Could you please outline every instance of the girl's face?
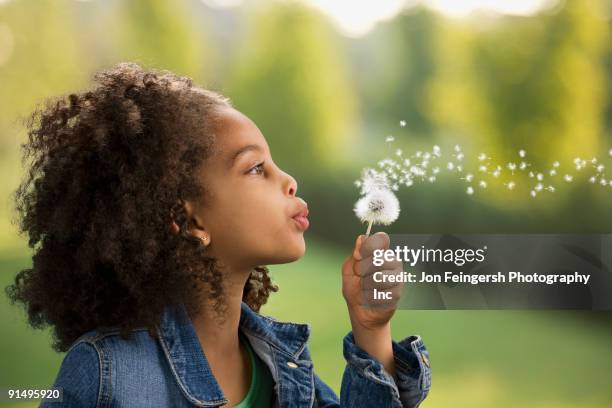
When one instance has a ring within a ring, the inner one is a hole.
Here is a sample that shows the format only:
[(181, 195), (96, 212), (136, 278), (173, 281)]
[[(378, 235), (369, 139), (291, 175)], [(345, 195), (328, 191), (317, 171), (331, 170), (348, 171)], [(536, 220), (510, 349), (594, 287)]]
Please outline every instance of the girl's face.
[(305, 251), (304, 232), (308, 225), (302, 225), (292, 217), (307, 210), (307, 202), (296, 196), (297, 184), (294, 178), (280, 169), (273, 161), (266, 140), (255, 124), (239, 111), (231, 108), (220, 108), (215, 143), (216, 151), (202, 167), (199, 174), (207, 192), (207, 204), (193, 209), (193, 216), (199, 225), (208, 235), (210, 243), (206, 250), (224, 265), (237, 268), (251, 268), (255, 266), (292, 262), (303, 256)]

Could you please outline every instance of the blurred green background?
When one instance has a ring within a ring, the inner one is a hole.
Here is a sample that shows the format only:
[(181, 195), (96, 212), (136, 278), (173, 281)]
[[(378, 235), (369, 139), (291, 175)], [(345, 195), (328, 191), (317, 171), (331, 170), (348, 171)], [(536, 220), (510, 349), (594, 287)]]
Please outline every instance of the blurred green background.
[[(252, 118), (266, 136), (276, 163), (298, 180), (298, 194), (309, 203), (311, 227), (307, 233), (307, 255), (297, 263), (270, 267), (280, 290), (261, 311), (282, 320), (309, 322), (313, 328), (310, 345), (317, 373), (338, 392), (344, 366), (341, 338), (351, 329), (341, 292), (340, 265), (352, 247), (356, 235), (365, 231), (351, 210), (360, 193), (353, 184), (362, 169), (393, 153), (395, 146), (410, 151), (461, 144), (468, 155), (485, 151), (501, 163), (515, 159), (517, 150), (525, 148), (534, 166), (547, 166), (555, 160), (570, 164), (575, 157), (597, 157), (612, 168), (608, 151), (612, 146), (612, 0), (494, 2), (490, 1), (388, 1), (355, 3), (342, 1), (136, 0), (0, 0), (0, 283), (3, 289), (31, 260), (31, 252), (11, 221), (13, 210), (11, 195), (22, 176), (19, 146), (26, 136), (19, 120), (44, 98), (86, 87), (94, 71), (128, 59), (193, 77), (197, 83), (229, 95), (237, 108)], [(420, 333), (429, 348), (433, 372), (432, 389), (424, 407), (612, 407), (612, 315), (601, 312), (548, 311), (397, 311), (393, 318), (394, 339)], [(612, 189), (591, 185), (581, 179), (533, 200), (524, 188), (511, 192), (499, 187), (465, 195), (465, 184), (449, 176), (398, 191), (402, 209), (399, 220), (383, 230), (389, 233), (434, 232), (611, 232)], [(63, 355), (51, 351), (49, 331), (34, 331), (26, 326), (24, 312), (11, 305), (1, 292), (0, 387), (48, 386), (53, 382)], [(492, 9), (469, 12), (469, 4), (489, 3)], [(393, 150), (383, 141), (390, 134), (396, 138)], [(520, 3), (530, 5), (521, 10), (503, 9)]]

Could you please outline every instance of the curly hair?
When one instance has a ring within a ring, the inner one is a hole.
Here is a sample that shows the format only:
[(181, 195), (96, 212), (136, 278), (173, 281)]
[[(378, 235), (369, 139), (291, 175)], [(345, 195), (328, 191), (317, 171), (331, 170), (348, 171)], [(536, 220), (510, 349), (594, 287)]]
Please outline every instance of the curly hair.
[[(206, 187), (194, 181), (196, 172), (214, 152), (216, 108), (232, 106), (228, 97), (194, 85), (192, 79), (164, 70), (144, 69), (136, 63), (121, 63), (93, 74), (93, 87), (85, 91), (48, 99), (25, 119), (28, 137), (22, 147), (23, 163), (30, 161), (25, 177), (14, 193), (20, 235), (28, 234), (28, 244), (33, 250), (32, 267), (19, 271), (6, 293), (13, 304), (20, 302), (27, 311), (29, 324), (35, 328), (53, 327), (53, 349), (64, 352), (79, 336), (92, 329), (117, 328), (125, 339), (135, 327), (147, 327), (152, 336), (166, 304), (182, 302), (190, 312), (198, 312), (203, 295), (197, 281), (206, 283), (205, 295), (214, 300), (215, 310), (220, 311), (225, 304), (222, 275), (218, 262), (208, 255), (200, 240), (187, 232), (187, 222), (181, 200), (190, 199), (205, 204), (208, 193)], [(244, 286), (243, 299), (256, 313), (278, 287), (271, 280), (266, 266), (257, 266)], [(178, 235), (169, 233), (172, 220), (181, 228)]]

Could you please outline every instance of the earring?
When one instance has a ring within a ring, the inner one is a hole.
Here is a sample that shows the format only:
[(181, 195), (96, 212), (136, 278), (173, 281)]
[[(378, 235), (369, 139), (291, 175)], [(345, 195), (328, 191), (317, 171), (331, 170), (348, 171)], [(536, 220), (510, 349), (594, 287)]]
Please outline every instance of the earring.
[(198, 237), (203, 243), (205, 247), (206, 245), (206, 243), (208, 239), (208, 237)]

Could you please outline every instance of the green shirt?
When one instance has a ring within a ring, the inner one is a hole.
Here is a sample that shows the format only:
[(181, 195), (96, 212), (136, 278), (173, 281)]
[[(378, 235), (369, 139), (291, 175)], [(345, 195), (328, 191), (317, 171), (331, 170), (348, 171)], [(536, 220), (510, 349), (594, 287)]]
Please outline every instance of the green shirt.
[(270, 372), (266, 365), (252, 349), (247, 339), (240, 333), (239, 338), (247, 350), (250, 358), (250, 363), (252, 375), (252, 380), (247, 394), (244, 399), (234, 406), (236, 408), (270, 408), (274, 390), (274, 381)]

